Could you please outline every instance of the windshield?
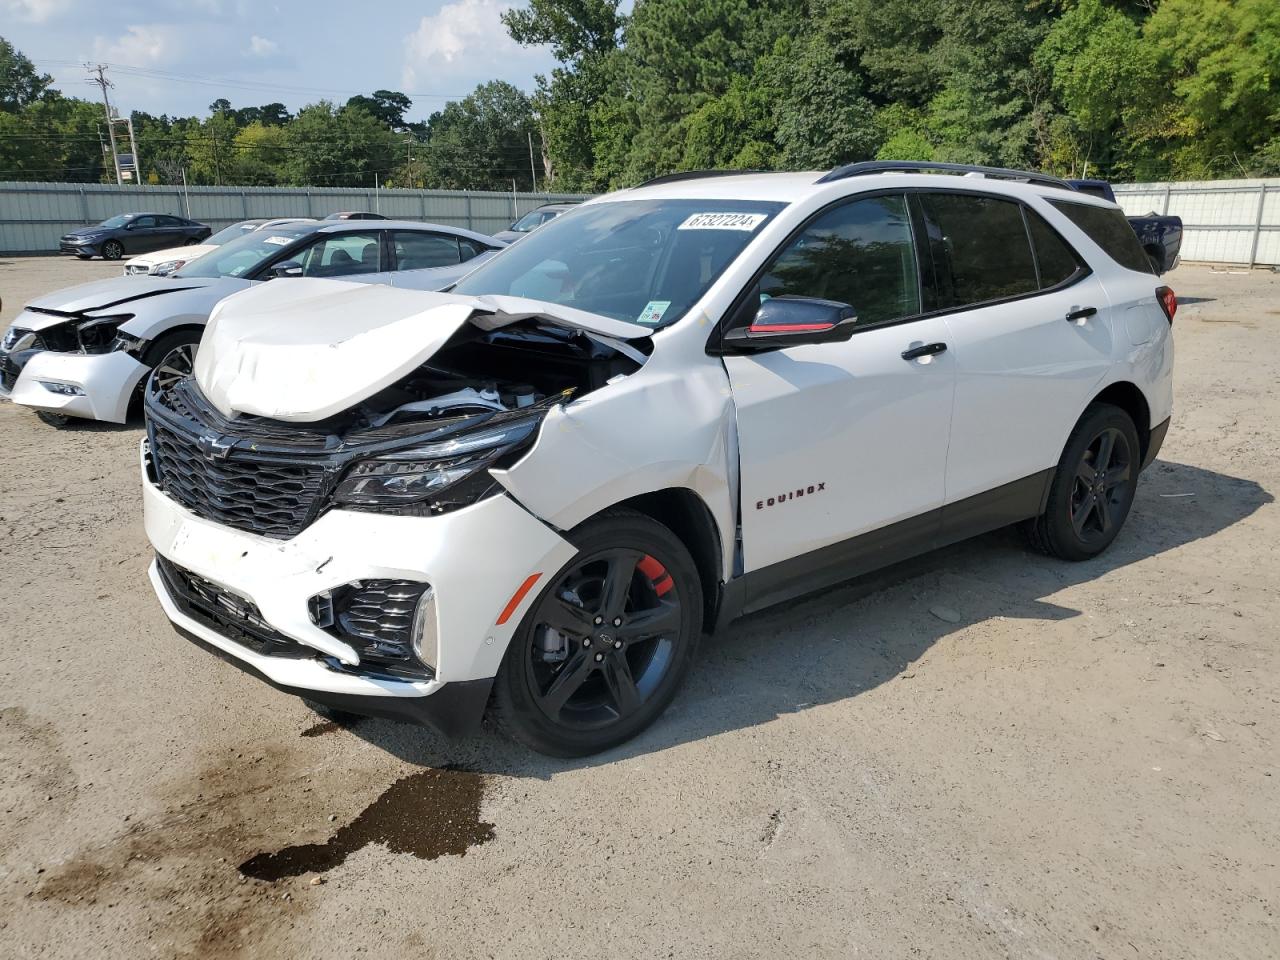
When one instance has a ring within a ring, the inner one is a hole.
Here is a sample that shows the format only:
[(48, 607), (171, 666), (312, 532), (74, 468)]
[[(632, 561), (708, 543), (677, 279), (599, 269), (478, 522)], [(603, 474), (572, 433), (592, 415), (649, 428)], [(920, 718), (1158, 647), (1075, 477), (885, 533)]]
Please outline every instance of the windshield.
[(658, 328), (677, 321), (690, 308), (784, 204), (756, 201), (668, 199), (664, 200), (622, 200), (586, 205), (558, 217), (485, 263), (458, 283), (451, 292), (467, 295), (506, 295), (530, 298)]
[(205, 240), (203, 244), (214, 246), (220, 246), (232, 240), (254, 231), (259, 227), (262, 221), (243, 221), (227, 227)]
[(529, 232), (542, 223), (546, 213), (542, 211), (534, 211), (521, 218), (509, 228), (514, 232)]
[(117, 215), (102, 221), (98, 226), (103, 228), (114, 229), (122, 228), (126, 224), (132, 219), (132, 215)]
[(241, 277), (251, 272), (262, 263), (313, 230), (305, 224), (297, 227), (288, 226), (252, 232), (227, 242), (211, 253), (197, 258), (175, 272), (171, 276), (185, 278)]

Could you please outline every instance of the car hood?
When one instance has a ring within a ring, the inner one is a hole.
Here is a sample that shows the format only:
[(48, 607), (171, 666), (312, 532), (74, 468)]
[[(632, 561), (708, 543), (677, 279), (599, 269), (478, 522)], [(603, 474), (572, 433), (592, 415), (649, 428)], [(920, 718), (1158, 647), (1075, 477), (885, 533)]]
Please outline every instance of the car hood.
[(494, 239), (500, 240), (508, 244), (510, 244), (528, 235), (526, 232), (520, 232), (508, 230), (504, 230), (492, 235)]
[(66, 232), (63, 236), (68, 237), (82, 237), (113, 233), (115, 228), (110, 228), (99, 226), (84, 227), (78, 228)]
[(110, 308), (148, 297), (170, 294), (189, 289), (206, 287), (220, 282), (220, 278), (194, 278), (185, 280), (145, 276), (115, 277), (73, 286), (30, 300), (27, 307), (73, 314)]
[(169, 248), (145, 254), (132, 258), (126, 265), (130, 263), (142, 263), (153, 265), (163, 263), (167, 261), (180, 259), (188, 262), (198, 257), (217, 249), (218, 245), (203, 244), (199, 245), (188, 245)]
[(327, 279), (291, 279), (260, 285), (228, 298), (215, 308), (197, 353), (194, 375), (203, 393), (225, 417), (248, 414), (286, 421), (314, 422), (336, 415), (401, 379), (441, 348), (467, 322), (487, 330), (535, 317), (612, 342), (649, 337), (650, 328), (538, 301), (498, 296), (471, 297)]

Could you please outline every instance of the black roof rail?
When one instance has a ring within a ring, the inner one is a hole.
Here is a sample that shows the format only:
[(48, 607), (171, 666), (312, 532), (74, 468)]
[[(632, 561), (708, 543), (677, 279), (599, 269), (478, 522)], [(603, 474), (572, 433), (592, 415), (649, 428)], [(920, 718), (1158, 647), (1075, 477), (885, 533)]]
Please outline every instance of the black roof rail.
[(697, 179), (728, 176), (757, 174), (771, 171), (753, 169), (745, 169), (741, 170), (704, 170), (679, 172), (660, 176), (647, 180), (637, 186), (641, 187)]
[(825, 183), (863, 175), (900, 172), (914, 172), (918, 173), (937, 172), (979, 174), (986, 177), (1024, 181), (1035, 184), (1069, 190), (1075, 190), (1066, 180), (1042, 173), (1005, 168), (955, 163), (926, 161), (862, 161), (837, 167), (817, 180), (816, 183)]

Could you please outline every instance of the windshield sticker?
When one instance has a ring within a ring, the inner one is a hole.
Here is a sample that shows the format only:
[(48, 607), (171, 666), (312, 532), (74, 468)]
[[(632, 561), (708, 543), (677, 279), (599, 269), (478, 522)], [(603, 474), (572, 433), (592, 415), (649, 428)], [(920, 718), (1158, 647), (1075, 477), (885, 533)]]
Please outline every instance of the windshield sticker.
[(682, 230), (703, 229), (753, 231), (767, 218), (767, 214), (753, 213), (697, 213), (687, 218), (677, 229)]
[(284, 246), (293, 242), (293, 238), (281, 236), (269, 236), (263, 240), (264, 243)]
[(656, 325), (660, 322), (667, 309), (670, 307), (671, 301), (651, 301), (643, 308), (636, 322), (647, 325)]

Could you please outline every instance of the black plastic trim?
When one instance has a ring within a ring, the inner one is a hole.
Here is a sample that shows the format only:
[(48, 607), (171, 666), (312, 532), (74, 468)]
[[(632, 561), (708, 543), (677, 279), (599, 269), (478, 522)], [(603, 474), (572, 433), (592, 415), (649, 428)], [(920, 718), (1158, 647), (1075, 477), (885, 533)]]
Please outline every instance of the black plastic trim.
[(333, 709), (363, 716), (394, 720), (431, 728), (448, 738), (465, 737), (478, 732), (493, 683), (493, 678), (446, 683), (434, 694), (418, 697), (372, 696), (336, 693), (295, 687), (274, 681), (252, 665), (217, 647), (179, 625), (174, 624), (174, 629), (192, 643), (278, 690)]
[(1169, 429), (1171, 418), (1167, 418), (1160, 423), (1155, 425), (1150, 429), (1146, 450), (1140, 470), (1145, 470), (1157, 457)]
[(721, 629), (739, 615), (755, 612), (778, 603), (815, 592), (939, 548), (1042, 514), (1055, 468), (1048, 469), (930, 511), (734, 578), (723, 586), (715, 629)]

